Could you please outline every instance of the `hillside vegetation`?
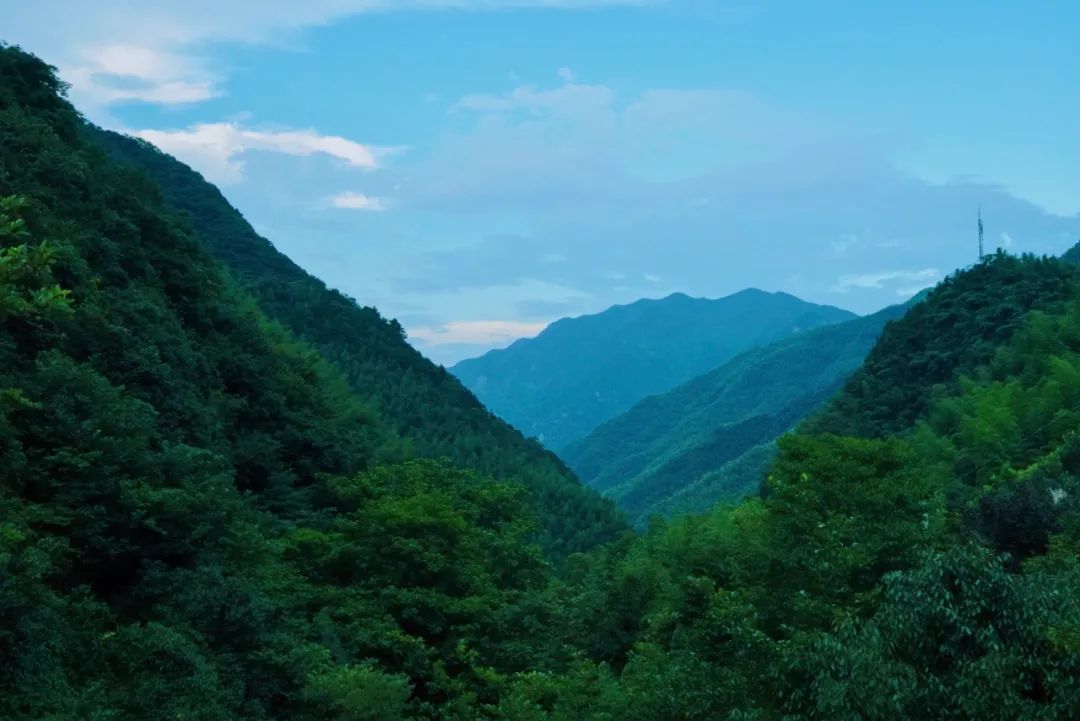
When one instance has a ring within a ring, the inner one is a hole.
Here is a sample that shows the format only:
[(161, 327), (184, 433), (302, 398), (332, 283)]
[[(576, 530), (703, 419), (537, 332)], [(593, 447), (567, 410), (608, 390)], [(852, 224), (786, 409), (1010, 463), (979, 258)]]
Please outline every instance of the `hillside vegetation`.
[(525, 485), (541, 518), (540, 543), (556, 556), (585, 549), (612, 538), (624, 525), (609, 503), (587, 491), (557, 457), (488, 412), (452, 374), (424, 358), (406, 342), (403, 329), (396, 321), (384, 319), (374, 308), (364, 307), (304, 271), (257, 234), (216, 188), (191, 169), (142, 140), (87, 127), (91, 140), (104, 146), (113, 158), (146, 173), (159, 189), (166, 208), (182, 213), (200, 243), (219, 260), (265, 313), (334, 364), (353, 391), (402, 442), (403, 455), (448, 460), (454, 464)]
[[(906, 376), (905, 397), (927, 400), (882, 438), (875, 414), (844, 418), (841, 409), (856, 407), (845, 389), (828, 410), (848, 422), (852, 437), (805, 428), (782, 438), (762, 497), (653, 525), (643, 537), (591, 553), (553, 592), (572, 607), (569, 638), (591, 658), (556, 676), (521, 676), (501, 706), (502, 718), (751, 719), (1070, 719), (1080, 703), (1080, 295), (1067, 267), (1055, 260), (999, 255), (950, 278), (903, 318), (891, 323), (872, 354), (879, 368), (903, 368), (912, 348), (939, 349), (943, 313), (963, 328), (980, 327), (981, 317), (1004, 319), (1014, 331), (992, 348), (979, 335), (953, 359), (954, 379), (940, 384), (938, 375)], [(873, 408), (896, 398), (883, 384), (858, 390), (857, 402)], [(1048, 293), (1025, 295), (1038, 310), (1018, 310), (1015, 284), (1021, 278)], [(954, 301), (980, 281), (983, 302), (968, 309)]]
[(807, 422), (807, 431), (876, 437), (902, 430), (926, 413), (935, 390), (950, 388), (960, 375), (990, 361), (999, 346), (1021, 328), (1031, 310), (1057, 310), (1073, 298), (1079, 273), (1075, 265), (1051, 258), (1016, 258), (1000, 252), (965, 272), (953, 275), (930, 292), (928, 302), (912, 308), (910, 322), (890, 326), (863, 365), (846, 383), (843, 390), (822, 413)]
[(761, 348), (752, 349), (665, 394), (647, 398), (623, 414), (601, 425), (584, 439), (568, 447), (561, 455), (586, 484), (609, 495), (633, 518), (643, 519), (654, 513), (701, 512), (719, 501), (731, 502), (757, 492), (773, 456), (775, 440), (824, 403), (861, 364), (888, 321), (901, 317), (908, 306), (894, 306), (869, 316), (848, 320), (797, 334)]
[(648, 396), (664, 392), (720, 364), (744, 350), (762, 345), (796, 332), (852, 318), (853, 314), (841, 309), (804, 302), (790, 295), (752, 289), (714, 300), (675, 294), (659, 300), (643, 300), (624, 306), (616, 306), (598, 314), (556, 321), (534, 339), (519, 340), (508, 348), (458, 363), (451, 370), (487, 407), (527, 435), (539, 438), (548, 448), (559, 451)]
[[(15, 48), (0, 48), (0, 528), (0, 719), (325, 718), (328, 713), (390, 718), (381, 708), (408, 703), (413, 713), (436, 716), (487, 685), (484, 668), (515, 668), (514, 640), (530, 635), (512, 619), (529, 611), (517, 603), (549, 573), (538, 539), (554, 557), (614, 535), (622, 526), (608, 504), (584, 489), (553, 458), (487, 414), (454, 380), (420, 360), (389, 323), (302, 278), (303, 292), (267, 281), (266, 292), (337, 307), (340, 334), (358, 333), (352, 377), (268, 315), (205, 249), (203, 235), (174, 213), (142, 171), (112, 161), (64, 98), (52, 69)], [(475, 465), (505, 475), (506, 484), (435, 460), (416, 460), (415, 446), (470, 462), (469, 448), (483, 448)], [(267, 264), (292, 267), (267, 251)]]

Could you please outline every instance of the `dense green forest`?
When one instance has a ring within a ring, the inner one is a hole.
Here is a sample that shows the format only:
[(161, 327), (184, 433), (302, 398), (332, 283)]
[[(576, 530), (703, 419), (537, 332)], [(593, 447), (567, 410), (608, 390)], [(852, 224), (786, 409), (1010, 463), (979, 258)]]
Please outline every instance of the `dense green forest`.
[(1055, 310), (1073, 298), (1080, 272), (1073, 264), (1050, 258), (1014, 258), (1000, 251), (988, 261), (947, 279), (930, 292), (931, 302), (913, 307), (911, 321), (890, 326), (859, 369), (827, 408), (808, 422), (807, 431), (876, 437), (906, 429), (927, 411), (934, 391), (950, 386), (960, 376), (989, 361), (1001, 343), (1008, 339), (1025, 321), (1030, 310)]
[(859, 367), (887, 323), (905, 314), (908, 304), (889, 307), (877, 313), (813, 329), (743, 353), (724, 364), (664, 394), (649, 397), (560, 453), (586, 484), (617, 500), (622, 509), (640, 522), (657, 513), (664, 515), (704, 511), (719, 501), (732, 502), (756, 493), (775, 454), (775, 440), (834, 395), (849, 375)]
[(610, 308), (601, 313), (556, 321), (535, 338), (519, 340), (509, 347), (458, 363), (451, 369), (477, 397), (502, 418), (557, 452), (648, 396), (667, 391), (719, 365), (746, 349), (761, 346), (799, 331), (851, 319), (854, 315), (838, 308), (808, 303), (788, 294), (749, 289), (720, 299), (693, 298), (681, 293)]
[[(609, 504), (587, 491), (553, 457), (488, 415), (453, 379), (408, 349), (395, 325), (297, 277), (301, 290), (265, 279), (265, 293), (300, 293), (321, 312), (336, 301), (343, 336), (370, 334), (374, 341), (355, 341), (357, 362), (343, 372), (349, 345), (331, 362), (277, 321), (208, 253), (189, 219), (173, 214), (145, 172), (114, 162), (65, 99), (52, 69), (15, 48), (0, 53), (0, 466), (4, 469), (0, 523), (0, 718), (157, 718), (317, 717), (351, 691), (337, 687), (356, 679), (387, 695), (407, 687), (417, 713), (468, 695), (461, 685), (493, 663), (494, 626), (513, 623), (516, 595), (538, 581), (549, 558), (613, 537), (623, 526)], [(505, 484), (419, 456), (431, 454), (504, 477)], [(408, 674), (411, 686), (374, 670), (377, 665)]]
[(172, 212), (147, 174), (112, 160), (66, 101), (52, 69), (15, 48), (0, 49), (0, 584), (0, 718), (16, 721), (437, 720), (570, 721), (869, 719), (1069, 720), (1080, 706), (1080, 292), (1074, 268), (1054, 259), (997, 255), (954, 275), (886, 329), (862, 368), (819, 416), (781, 439), (760, 496), (650, 526), (552, 563), (536, 542), (544, 512), (534, 488), (414, 454), (416, 444), (379, 390), (364, 394), (346, 366), (271, 317), (249, 279), (233, 279), (193, 221)]

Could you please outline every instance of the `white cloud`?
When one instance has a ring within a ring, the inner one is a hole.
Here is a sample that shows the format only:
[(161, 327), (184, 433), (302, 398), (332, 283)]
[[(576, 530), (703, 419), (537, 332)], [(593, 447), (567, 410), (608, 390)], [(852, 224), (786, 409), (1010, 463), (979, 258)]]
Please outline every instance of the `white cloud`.
[(312, 130), (263, 131), (248, 129), (231, 122), (198, 124), (182, 130), (141, 130), (134, 133), (187, 163), (218, 184), (236, 183), (243, 178), (244, 165), (242, 155), (249, 151), (264, 151), (296, 156), (322, 154), (342, 160), (349, 166), (364, 169), (375, 169), (378, 165), (378, 150), (339, 136), (322, 135)]
[(421, 341), (427, 345), (434, 346), (453, 344), (466, 344), (487, 345), (504, 343), (521, 338), (532, 337), (540, 333), (549, 324), (545, 322), (525, 322), (498, 320), (479, 320), (477, 321), (452, 321), (440, 326), (423, 326), (409, 329), (408, 334), (411, 339)]
[(917, 285), (897, 288), (894, 294), (898, 297), (906, 299), (913, 297), (918, 293), (933, 285), (933, 283), (927, 283)]
[(374, 212), (388, 210), (388, 205), (384, 199), (377, 197), (371, 197), (361, 193), (348, 191), (339, 194), (331, 198), (330, 203), (336, 208), (353, 210), (370, 211)]
[(73, 98), (82, 108), (100, 116), (111, 103), (134, 100), (158, 104), (193, 103), (221, 95), (223, 79), (209, 62), (202, 60), (194, 48), (224, 42), (260, 44), (277, 42), (297, 30), (325, 25), (360, 14), (431, 10), (460, 11), (494, 11), (524, 8), (571, 10), (608, 6), (649, 4), (656, 0), (306, 0), (302, 3), (291, 0), (161, 0), (154, 2), (139, 0), (44, 0), (5, 7), (3, 38), (37, 53), (60, 68), (61, 76), (73, 86)]
[(913, 288), (905, 288), (901, 294), (913, 293), (934, 283), (942, 275), (937, 268), (926, 268), (921, 270), (911, 271), (885, 271), (872, 273), (848, 275), (842, 276), (832, 288), (832, 292), (845, 293), (852, 289), (881, 289), (884, 285), (899, 281), (910, 283), (922, 283)]
[(451, 111), (466, 111), (489, 113), (524, 111), (539, 115), (548, 114), (567, 116), (579, 116), (608, 110), (616, 97), (612, 89), (603, 85), (588, 85), (571, 83), (555, 89), (541, 90), (528, 86), (522, 86), (501, 94), (489, 94), (485, 93), (469, 95), (461, 99), (452, 107)]
[(1012, 247), (1014, 243), (1014, 240), (1008, 232), (1002, 232), (1000, 236), (1002, 243), (1001, 247), (1007, 249)]
[(577, 79), (577, 75), (568, 67), (561, 67), (557, 72), (558, 76), (563, 80), (568, 83), (574, 83)]
[(859, 237), (855, 234), (844, 234), (839, 239), (831, 241), (831, 246), (835, 256), (840, 257), (845, 255), (848, 251), (859, 243)]
[(218, 78), (199, 60), (168, 51), (127, 43), (115, 43), (82, 47), (75, 59), (60, 64), (61, 75), (74, 87), (78, 96), (84, 97), (92, 104), (107, 104), (134, 100), (165, 105), (187, 104), (207, 100), (219, 95)]

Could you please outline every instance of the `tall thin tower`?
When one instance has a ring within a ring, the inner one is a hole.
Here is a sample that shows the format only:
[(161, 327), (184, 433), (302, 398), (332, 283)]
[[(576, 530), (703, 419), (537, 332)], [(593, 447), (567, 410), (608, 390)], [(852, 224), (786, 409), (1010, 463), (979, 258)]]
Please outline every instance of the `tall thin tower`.
[(978, 209), (978, 220), (977, 224), (978, 230), (978, 256), (980, 261), (982, 261), (984, 257), (984, 232), (983, 223), (981, 217), (981, 204)]

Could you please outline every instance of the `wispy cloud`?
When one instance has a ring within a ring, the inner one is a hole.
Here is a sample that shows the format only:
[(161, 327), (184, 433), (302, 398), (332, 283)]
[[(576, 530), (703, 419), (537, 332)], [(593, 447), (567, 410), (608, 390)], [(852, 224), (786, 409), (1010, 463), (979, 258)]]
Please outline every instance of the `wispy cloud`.
[(848, 233), (843, 235), (839, 238), (830, 242), (831, 247), (835, 256), (840, 257), (844, 256), (848, 251), (859, 243), (859, 239), (857, 235)]
[(452, 112), (468, 111), (484, 113), (494, 113), (524, 111), (537, 114), (578, 115), (604, 109), (611, 105), (615, 97), (614, 91), (607, 86), (579, 84), (569, 82), (561, 87), (544, 90), (529, 86), (521, 86), (505, 93), (497, 94), (482, 93), (465, 96), (452, 106)]
[(124, 42), (86, 47), (81, 50), (77, 59), (63, 64), (61, 68), (64, 78), (81, 92), (104, 104), (126, 101), (140, 101), (164, 105), (190, 104), (210, 99), (220, 94), (219, 78), (199, 59), (182, 55), (178, 53)]
[(331, 206), (342, 209), (377, 212), (388, 210), (388, 203), (383, 198), (368, 196), (362, 193), (349, 191), (344, 192), (332, 197), (330, 200)]
[(540, 333), (549, 324), (545, 322), (526, 322), (499, 320), (478, 320), (476, 321), (454, 321), (438, 326), (423, 326), (408, 329), (408, 334), (411, 339), (420, 341), (431, 346), (458, 344), (493, 345), (507, 342), (521, 338), (532, 337)]
[(292, 0), (197, 0), (149, 2), (142, 0), (50, 0), (44, 10), (39, 3), (23, 3), (4, 10), (3, 38), (41, 54), (57, 64), (64, 79), (70, 83), (79, 106), (97, 112), (115, 102), (134, 101), (168, 105), (204, 101), (224, 93), (225, 77), (200, 55), (209, 43), (236, 42), (250, 44), (272, 43), (298, 30), (331, 24), (348, 17), (365, 14), (432, 10), (466, 12), (485, 12), (532, 8), (569, 11), (609, 6), (650, 4), (657, 0), (308, 0), (299, 3)]
[(941, 277), (940, 271), (935, 268), (926, 268), (921, 270), (907, 271), (886, 271), (842, 276), (832, 288), (832, 292), (845, 293), (853, 289), (882, 289), (885, 285), (900, 282), (911, 284), (919, 284), (903, 289), (902, 294), (913, 293), (931, 285)]
[(235, 183), (243, 178), (244, 170), (243, 153), (251, 151), (263, 151), (298, 156), (321, 154), (338, 159), (351, 167), (370, 170), (378, 167), (378, 150), (340, 136), (324, 135), (312, 130), (288, 130), (268, 131), (248, 129), (234, 123), (204, 123), (178, 130), (143, 130), (133, 133), (188, 163), (217, 184)]

